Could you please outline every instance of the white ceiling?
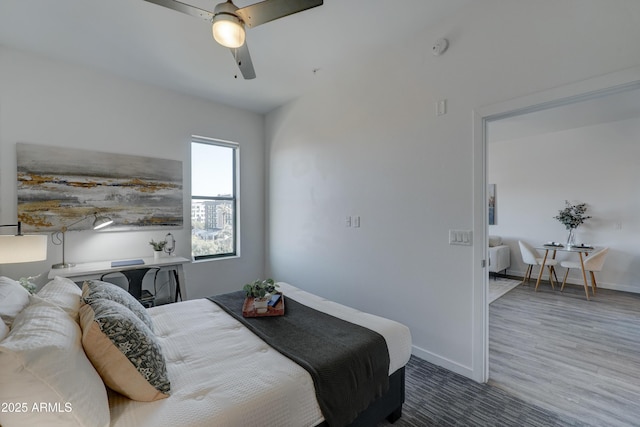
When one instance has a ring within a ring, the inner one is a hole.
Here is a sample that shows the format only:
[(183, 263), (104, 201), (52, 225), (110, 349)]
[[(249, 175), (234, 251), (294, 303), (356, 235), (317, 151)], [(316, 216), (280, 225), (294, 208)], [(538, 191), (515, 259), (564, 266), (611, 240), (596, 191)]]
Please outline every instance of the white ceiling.
[[(242, 79), (229, 50), (216, 44), (212, 38), (210, 25), (205, 21), (140, 0), (1, 0), (0, 5), (0, 44), (10, 47), (100, 69), (120, 75), (260, 113), (265, 113), (303, 94), (325, 73), (333, 73), (357, 58), (409, 39), (424, 28), (439, 22), (472, 0), (327, 0), (321, 6), (247, 30), (247, 41), (258, 78), (248, 81)], [(182, 0), (187, 3), (211, 11), (220, 0)], [(235, 4), (241, 8), (258, 1), (236, 0)], [(426, 47), (429, 51), (434, 40), (428, 40)]]

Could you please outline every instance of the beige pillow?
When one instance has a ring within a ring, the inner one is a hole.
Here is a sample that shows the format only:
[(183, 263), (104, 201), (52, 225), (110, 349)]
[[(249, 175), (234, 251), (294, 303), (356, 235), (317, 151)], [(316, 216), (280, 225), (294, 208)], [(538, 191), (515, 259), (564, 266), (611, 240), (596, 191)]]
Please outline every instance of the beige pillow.
[(143, 321), (153, 333), (154, 329), (152, 320), (147, 312), (145, 307), (135, 298), (125, 290), (114, 284), (107, 282), (92, 280), (88, 280), (83, 283), (82, 293), (82, 297), (85, 303), (90, 303), (98, 299), (107, 299), (123, 305), (131, 311)]
[(87, 355), (107, 386), (133, 400), (144, 401), (152, 401), (168, 397), (170, 389), (170, 384), (167, 374), (165, 362), (160, 345), (152, 331), (131, 311), (119, 303), (106, 299), (95, 299), (90, 303), (82, 304), (80, 310), (80, 320), (83, 332), (82, 343)]
[(71, 280), (67, 278), (56, 276), (53, 280), (49, 281), (41, 290), (37, 292), (37, 296), (57, 305), (64, 310), (77, 322), (79, 321), (79, 315), (80, 301), (82, 292), (79, 286)]
[[(81, 338), (82, 333), (78, 324), (62, 309), (44, 300), (31, 296), (31, 302), (15, 319), (10, 333), (0, 344), (0, 402), (20, 403), (22, 412), (10, 411), (0, 411), (0, 426), (41, 426), (108, 427), (110, 419), (106, 388), (82, 349)], [(40, 411), (43, 403), (48, 406)]]
[(14, 319), (29, 303), (29, 293), (18, 281), (2, 276), (0, 279), (0, 317), (7, 326), (11, 327)]

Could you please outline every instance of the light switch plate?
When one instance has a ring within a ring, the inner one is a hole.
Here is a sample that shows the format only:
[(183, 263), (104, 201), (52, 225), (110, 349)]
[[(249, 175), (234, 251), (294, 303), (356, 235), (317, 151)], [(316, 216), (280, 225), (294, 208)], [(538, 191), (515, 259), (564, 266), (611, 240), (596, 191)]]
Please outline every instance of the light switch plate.
[(472, 246), (472, 230), (449, 230), (449, 245), (459, 245)]

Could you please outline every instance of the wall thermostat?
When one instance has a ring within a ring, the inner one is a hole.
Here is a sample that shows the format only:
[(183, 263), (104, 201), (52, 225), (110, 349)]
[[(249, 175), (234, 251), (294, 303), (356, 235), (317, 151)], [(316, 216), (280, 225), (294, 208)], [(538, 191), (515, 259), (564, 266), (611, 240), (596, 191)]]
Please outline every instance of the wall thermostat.
[(445, 52), (447, 50), (449, 43), (447, 39), (445, 38), (439, 38), (435, 43), (432, 48), (432, 51), (433, 55), (438, 56)]

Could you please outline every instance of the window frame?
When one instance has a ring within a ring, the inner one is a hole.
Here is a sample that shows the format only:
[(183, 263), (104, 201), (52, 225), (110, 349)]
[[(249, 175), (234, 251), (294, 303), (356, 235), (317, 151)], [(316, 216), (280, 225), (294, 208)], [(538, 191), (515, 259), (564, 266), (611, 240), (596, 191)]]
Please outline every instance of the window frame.
[(190, 179), (193, 180), (193, 148), (194, 144), (210, 145), (229, 148), (232, 149), (232, 197), (218, 196), (196, 195), (193, 192), (193, 185), (191, 185), (191, 197), (190, 214), (191, 230), (193, 230), (193, 201), (198, 200), (218, 200), (227, 202), (231, 202), (233, 210), (232, 222), (233, 226), (233, 251), (218, 254), (194, 255), (191, 249), (191, 254), (193, 261), (202, 261), (238, 257), (240, 253), (239, 243), (240, 239), (238, 238), (240, 229), (239, 218), (239, 172), (240, 145), (235, 142), (193, 135), (190, 142), (190, 154), (191, 174)]

